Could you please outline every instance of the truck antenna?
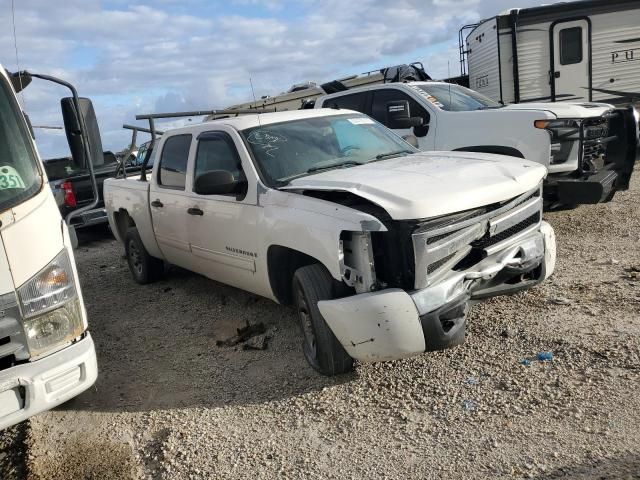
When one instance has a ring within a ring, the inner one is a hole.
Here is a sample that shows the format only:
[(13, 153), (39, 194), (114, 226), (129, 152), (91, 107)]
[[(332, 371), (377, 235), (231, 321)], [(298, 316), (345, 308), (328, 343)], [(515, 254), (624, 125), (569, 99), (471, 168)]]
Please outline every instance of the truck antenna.
[(20, 67), (18, 52), (17, 37), (16, 33), (15, 12), (15, 0), (12, 0), (11, 3), (12, 23), (14, 44), (16, 63), (18, 73), (18, 77), (20, 86), (20, 96), (22, 100), (23, 108), (27, 110), (25, 99), (23, 91), (22, 77), (22, 73)]
[[(254, 88), (252, 83), (252, 79), (253, 78), (249, 77), (250, 85), (254, 102), (255, 105), (257, 103)], [(261, 128), (260, 113), (258, 110), (257, 115), (257, 117), (260, 130)], [(256, 107), (257, 109), (257, 104)]]

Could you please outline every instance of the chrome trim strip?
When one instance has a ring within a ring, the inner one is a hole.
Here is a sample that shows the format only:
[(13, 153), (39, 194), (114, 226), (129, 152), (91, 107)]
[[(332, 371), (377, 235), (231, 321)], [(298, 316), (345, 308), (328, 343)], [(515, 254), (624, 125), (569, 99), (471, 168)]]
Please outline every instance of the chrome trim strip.
[(542, 204), (542, 197), (536, 197), (509, 211), (499, 216), (492, 218), (489, 222), (489, 232), (490, 236), (496, 235), (514, 226), (530, 217), (541, 210)]
[(513, 236), (508, 238), (502, 242), (496, 244), (486, 248), (483, 250), (488, 254), (486, 255), (491, 255), (503, 249), (504, 249), (517, 242), (524, 237), (536, 231), (540, 228), (540, 223), (531, 226)]
[(429, 237), (457, 230), (476, 223), (495, 217), (514, 208), (530, 196), (538, 192), (538, 196), (542, 196), (541, 190), (542, 188), (542, 183), (535, 188), (517, 197), (507, 204), (497, 209), (461, 222), (452, 224), (441, 228), (431, 228), (427, 225), (423, 230), (419, 230), (413, 233), (414, 236), (419, 235), (428, 235)]

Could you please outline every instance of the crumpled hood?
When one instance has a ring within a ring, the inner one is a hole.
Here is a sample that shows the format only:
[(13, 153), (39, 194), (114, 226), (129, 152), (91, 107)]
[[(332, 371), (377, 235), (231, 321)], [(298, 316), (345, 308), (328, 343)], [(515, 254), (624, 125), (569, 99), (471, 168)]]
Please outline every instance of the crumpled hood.
[(505, 106), (502, 110), (543, 110), (554, 114), (558, 118), (582, 118), (597, 117), (614, 108), (612, 105), (601, 103), (568, 102), (546, 103), (538, 102), (540, 103), (530, 103), (512, 104)]
[(283, 190), (347, 191), (366, 199), (384, 208), (393, 219), (420, 219), (441, 216), (511, 199), (536, 187), (546, 174), (546, 168), (536, 163), (513, 157), (481, 153), (459, 152), (422, 152), (406, 156), (375, 162), (360, 166), (330, 170), (292, 180)]

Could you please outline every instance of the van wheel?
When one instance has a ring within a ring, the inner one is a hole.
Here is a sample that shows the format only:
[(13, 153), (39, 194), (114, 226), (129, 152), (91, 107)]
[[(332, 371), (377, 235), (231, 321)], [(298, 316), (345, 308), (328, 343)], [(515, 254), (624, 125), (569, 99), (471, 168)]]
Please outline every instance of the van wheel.
[(303, 351), (307, 360), (312, 367), (324, 375), (331, 376), (348, 372), (353, 369), (353, 360), (346, 352), (326, 323), (317, 306), (318, 301), (333, 299), (332, 289), (333, 279), (327, 270), (320, 263), (299, 268), (295, 273), (293, 280), (293, 296), (301, 327), (304, 336)]
[(146, 250), (140, 238), (138, 231), (136, 227), (132, 227), (127, 230), (125, 237), (125, 250), (128, 263), (130, 270), (135, 281), (140, 284), (146, 284), (154, 282), (161, 278), (164, 272), (164, 262), (157, 258), (151, 256)]

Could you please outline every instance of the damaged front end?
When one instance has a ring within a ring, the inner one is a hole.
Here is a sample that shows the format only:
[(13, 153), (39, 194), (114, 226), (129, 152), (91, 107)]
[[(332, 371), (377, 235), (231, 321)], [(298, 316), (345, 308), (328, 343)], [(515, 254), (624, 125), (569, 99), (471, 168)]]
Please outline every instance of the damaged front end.
[(551, 275), (555, 265), (555, 237), (552, 228), (542, 220), (541, 186), (507, 202), (424, 222), (387, 222), (388, 232), (348, 234), (342, 242), (342, 262), (343, 280), (355, 289), (356, 294), (348, 297), (319, 302), (318, 306), (325, 320), (349, 355), (361, 361), (377, 361), (401, 358), (432, 350), (447, 348), (463, 341), (468, 308), (471, 304), (482, 299), (527, 289)]

